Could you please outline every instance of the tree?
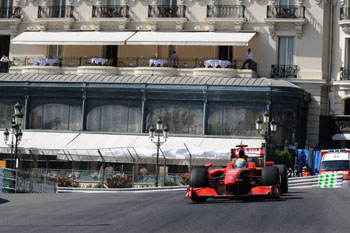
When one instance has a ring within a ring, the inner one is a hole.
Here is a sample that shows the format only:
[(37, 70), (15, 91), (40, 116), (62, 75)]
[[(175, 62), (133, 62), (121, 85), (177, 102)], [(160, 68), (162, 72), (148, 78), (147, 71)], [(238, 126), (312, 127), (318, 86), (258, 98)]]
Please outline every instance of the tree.
[(291, 159), (291, 155), (290, 152), (286, 151), (278, 151), (275, 155), (275, 164), (284, 164), (288, 167), (291, 167), (292, 166), (291, 161), (292, 163)]

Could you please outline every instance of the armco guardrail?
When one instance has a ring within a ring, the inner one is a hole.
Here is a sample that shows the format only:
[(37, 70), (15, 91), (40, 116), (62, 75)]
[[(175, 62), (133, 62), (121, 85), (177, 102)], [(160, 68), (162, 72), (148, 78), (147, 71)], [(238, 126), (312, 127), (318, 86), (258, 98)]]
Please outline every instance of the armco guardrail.
[[(330, 174), (329, 176), (318, 176), (298, 177), (290, 177), (288, 181), (289, 188), (318, 188), (316, 187), (325, 188), (335, 188), (342, 187), (343, 182), (342, 178), (342, 174), (333, 174), (335, 175)], [(110, 189), (104, 188), (78, 188), (62, 187), (58, 187), (58, 193), (99, 193), (122, 192), (137, 192), (160, 191), (185, 191), (188, 186), (166, 186), (164, 187), (157, 187), (139, 188), (108, 188)]]
[(297, 177), (295, 177), (289, 178), (289, 187), (292, 188), (312, 188), (316, 187), (323, 188), (339, 188), (343, 187), (343, 182), (342, 173), (338, 173), (338, 174), (333, 173), (331, 174), (317, 176)]
[(306, 177), (289, 177), (288, 182), (289, 189), (290, 188), (311, 188), (318, 187), (319, 177), (320, 176), (308, 176)]
[(188, 186), (167, 186), (163, 187), (156, 187), (136, 188), (80, 188), (62, 187), (58, 187), (58, 193), (102, 193), (131, 192), (136, 192), (165, 191), (186, 191), (187, 187)]

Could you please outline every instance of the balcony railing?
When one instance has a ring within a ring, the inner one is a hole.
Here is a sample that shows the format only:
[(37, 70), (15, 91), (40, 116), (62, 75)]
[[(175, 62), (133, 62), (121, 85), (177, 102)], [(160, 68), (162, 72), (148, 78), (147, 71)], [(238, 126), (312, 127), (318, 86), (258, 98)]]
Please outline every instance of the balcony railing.
[(180, 5), (175, 6), (159, 5), (149, 5), (148, 10), (148, 17), (167, 18), (184, 18), (185, 16), (186, 6)]
[(7, 18), (11, 19), (16, 18), (20, 19), (21, 17), (21, 8), (19, 7), (0, 7), (0, 18)]
[(287, 6), (279, 5), (268, 5), (267, 8), (267, 18), (305, 18), (305, 7), (303, 6), (297, 6), (291, 5)]
[(349, 69), (344, 67), (341, 67), (340, 70), (341, 71), (340, 76), (340, 80), (350, 80), (350, 76)]
[(72, 6), (39, 6), (38, 9), (38, 18), (74, 18), (74, 7)]
[(340, 20), (349, 20), (350, 18), (350, 7), (341, 7), (340, 10)]
[[(56, 66), (67, 67), (90, 66), (103, 66), (126, 67), (150, 67), (150, 59), (155, 59), (155, 57), (122, 57), (115, 60), (111, 59), (104, 59), (103, 64), (99, 62), (100, 63), (93, 62), (94, 57), (83, 56), (81, 57), (75, 57), (53, 58), (38, 58), (32, 57), (18, 58), (14, 58), (12, 66)], [(214, 60), (218, 58), (209, 57), (207, 58), (182, 58), (178, 59), (176, 68), (205, 68), (204, 61), (207, 60)], [(231, 65), (226, 68), (241, 69), (244, 59), (235, 59), (231, 61)], [(170, 59), (166, 58), (157, 58), (166, 61), (163, 67), (170, 67), (172, 63)], [(250, 70), (257, 71), (257, 63), (253, 61), (251, 65)], [(45, 61), (41, 62), (38, 62), (40, 59)]]
[(299, 69), (298, 66), (294, 65), (272, 65), (271, 68), (271, 77), (274, 78), (297, 78)]
[(129, 6), (111, 5), (106, 5), (102, 6), (93, 6), (92, 11), (92, 17), (105, 18), (129, 18)]
[(241, 5), (207, 5), (207, 18), (245, 18), (245, 6)]

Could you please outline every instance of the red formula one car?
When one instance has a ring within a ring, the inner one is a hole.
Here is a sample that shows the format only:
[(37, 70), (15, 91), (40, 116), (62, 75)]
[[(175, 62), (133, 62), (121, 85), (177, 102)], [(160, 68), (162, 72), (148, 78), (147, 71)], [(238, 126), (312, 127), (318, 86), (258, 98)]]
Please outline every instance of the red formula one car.
[[(192, 201), (197, 202), (203, 202), (210, 198), (243, 199), (253, 197), (279, 198), (281, 194), (288, 191), (288, 180), (287, 167), (284, 165), (274, 165), (273, 162), (266, 162), (265, 166), (261, 167), (256, 167), (256, 163), (263, 161), (263, 149), (259, 148), (254, 149), (262, 152), (257, 156), (246, 156), (246, 151), (252, 151), (252, 148), (243, 148), (247, 145), (237, 145), (238, 149), (232, 149), (232, 163), (228, 163), (226, 167), (221, 168), (213, 167), (211, 163), (206, 164), (205, 167), (193, 168), (190, 175), (189, 186), (187, 190), (186, 198), (191, 198)], [(239, 168), (238, 163), (240, 159), (248, 160), (248, 162)], [(238, 156), (236, 156), (236, 152), (238, 152)]]

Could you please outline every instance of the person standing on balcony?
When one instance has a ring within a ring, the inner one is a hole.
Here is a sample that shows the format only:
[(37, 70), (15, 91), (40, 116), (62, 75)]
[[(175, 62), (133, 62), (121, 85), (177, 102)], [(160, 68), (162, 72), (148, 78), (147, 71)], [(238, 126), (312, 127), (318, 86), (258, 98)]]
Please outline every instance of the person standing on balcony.
[(171, 67), (176, 68), (178, 67), (178, 58), (176, 54), (176, 51), (173, 51), (173, 53), (170, 57)]
[(248, 64), (248, 69), (251, 69), (252, 60), (253, 58), (253, 54), (250, 48), (248, 48), (248, 52), (246, 54), (247, 59), (245, 60), (241, 68), (241, 69), (245, 69), (246, 64)]

